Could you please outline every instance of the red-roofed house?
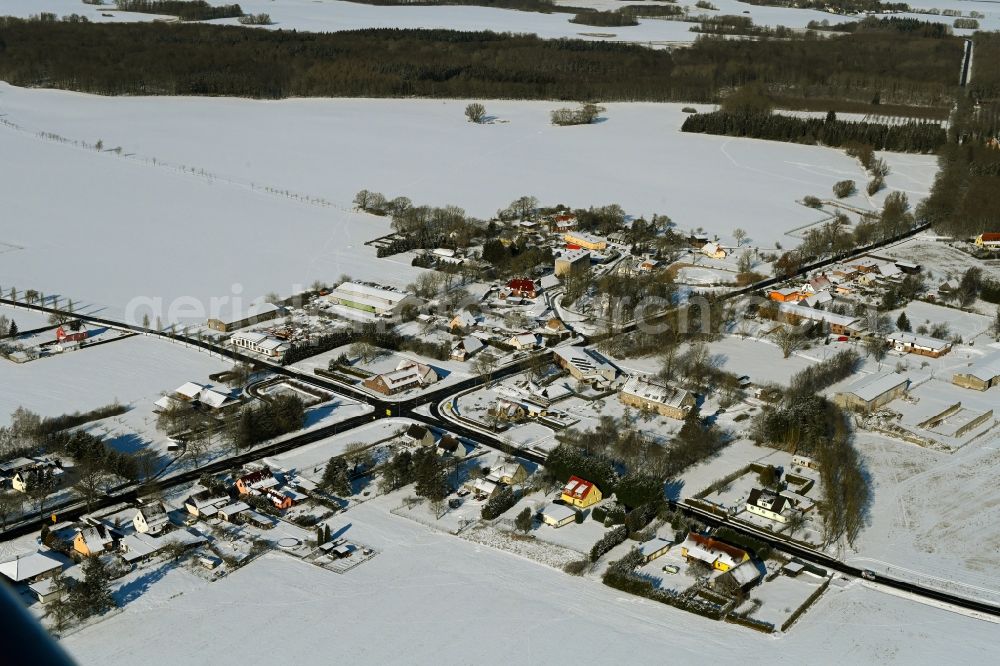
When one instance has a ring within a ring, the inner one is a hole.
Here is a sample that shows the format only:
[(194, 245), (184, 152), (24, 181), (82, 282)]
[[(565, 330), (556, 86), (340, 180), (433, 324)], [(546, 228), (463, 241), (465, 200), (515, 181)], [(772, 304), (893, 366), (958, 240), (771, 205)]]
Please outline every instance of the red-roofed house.
[(535, 298), (538, 293), (537, 285), (532, 280), (525, 278), (517, 278), (509, 281), (507, 286), (512, 296), (524, 298)]
[(58, 342), (81, 342), (87, 339), (88, 335), (87, 331), (81, 327), (79, 330), (73, 330), (69, 325), (60, 325), (56, 330), (56, 338)]
[(278, 481), (267, 467), (259, 470), (252, 472), (238, 478), (235, 485), (237, 490), (241, 495), (250, 494), (256, 494), (278, 485)]
[(562, 501), (568, 505), (582, 508), (586, 508), (595, 504), (602, 500), (602, 493), (593, 483), (575, 476), (571, 476), (562, 490), (561, 497)]
[(1000, 233), (982, 233), (975, 240), (975, 244), (978, 246), (993, 249), (1000, 249)]

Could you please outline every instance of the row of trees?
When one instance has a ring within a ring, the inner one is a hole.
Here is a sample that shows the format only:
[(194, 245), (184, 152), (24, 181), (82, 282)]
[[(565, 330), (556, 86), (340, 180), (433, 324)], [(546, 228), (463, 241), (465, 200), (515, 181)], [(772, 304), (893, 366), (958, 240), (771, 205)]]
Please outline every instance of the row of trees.
[(257, 405), (249, 405), (242, 407), (229, 424), (228, 435), (234, 447), (238, 450), (245, 449), (261, 442), (302, 428), (305, 421), (305, 406), (301, 399), (294, 395), (277, 395)]
[(238, 4), (214, 6), (203, 0), (115, 0), (116, 8), (120, 11), (176, 16), (185, 21), (201, 21), (237, 17), (242, 17), (244, 13)]
[(787, 98), (805, 101), (818, 99), (869, 100), (881, 93), (882, 102), (947, 106), (963, 44), (956, 38), (929, 40), (904, 34), (870, 33), (818, 38), (812, 33), (781, 40), (742, 41), (719, 38), (700, 38), (691, 48), (668, 51), (610, 42), (541, 39), (536, 36), (457, 31), (376, 29), (333, 33), (247, 30), (241, 27), (202, 24), (114, 23), (99, 24), (47, 23), (7, 18), (0, 20), (0, 38), (6, 46), (0, 62), (0, 77), (16, 85), (57, 87), (102, 94), (226, 95), (265, 98), (324, 96), (417, 96), (452, 98), (499, 98), (589, 100), (717, 101), (721, 92), (757, 82)]
[(913, 122), (893, 125), (858, 121), (843, 121), (834, 119), (804, 118), (758, 111), (731, 112), (717, 111), (686, 116), (681, 131), (732, 136), (748, 137), (813, 145), (817, 144), (838, 147), (854, 142), (867, 144), (878, 150), (886, 150), (900, 152), (933, 153), (945, 143), (946, 133), (942, 127), (935, 123)]

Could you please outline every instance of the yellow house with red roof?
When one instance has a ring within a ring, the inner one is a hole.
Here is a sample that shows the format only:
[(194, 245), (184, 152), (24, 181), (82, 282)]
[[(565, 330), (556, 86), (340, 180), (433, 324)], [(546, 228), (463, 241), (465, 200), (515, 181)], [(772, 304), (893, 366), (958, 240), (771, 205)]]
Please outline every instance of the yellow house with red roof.
[(572, 475), (562, 489), (561, 498), (565, 504), (581, 508), (587, 508), (602, 500), (602, 493), (593, 483)]

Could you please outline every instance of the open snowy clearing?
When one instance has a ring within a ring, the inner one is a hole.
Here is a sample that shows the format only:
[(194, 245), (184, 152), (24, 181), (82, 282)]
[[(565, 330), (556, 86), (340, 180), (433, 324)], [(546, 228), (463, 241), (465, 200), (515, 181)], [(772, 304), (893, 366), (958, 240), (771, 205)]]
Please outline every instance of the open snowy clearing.
[[(3, 230), (0, 243), (24, 248), (4, 255), (0, 283), (71, 297), (84, 307), (106, 306), (110, 315), (139, 319), (150, 298), (164, 321), (198, 321), (214, 310), (211, 299), (240, 297), (245, 303), (273, 290), (283, 295), (316, 279), (334, 281), (342, 274), (404, 286), (418, 274), (404, 255), (380, 260), (365, 242), (389, 231), (389, 220), (350, 211), (352, 196), (363, 187), (433, 205), (455, 204), (486, 218), (521, 194), (534, 194), (544, 202), (584, 206), (618, 202), (632, 215), (668, 214), (682, 229), (701, 227), (726, 239), (733, 228), (743, 227), (756, 245), (796, 244), (785, 232), (815, 221), (817, 212), (794, 202), (806, 194), (825, 195), (837, 179), (865, 180), (859, 164), (836, 149), (679, 133), (684, 116), (678, 104), (609, 104), (605, 122), (585, 127), (554, 128), (548, 121), (556, 102), (488, 102), (487, 109), (504, 123), (480, 126), (464, 121), (464, 101), (319, 99), (267, 102), (238, 99), (102, 97), (56, 91), (26, 90), (0, 84), (0, 111), (9, 125), (0, 126), (0, 176), (8, 187), (7, 214), (18, 223)], [(906, 188), (914, 204), (931, 184), (936, 167), (932, 156), (890, 155), (890, 186)], [(67, 142), (35, 136), (41, 132), (55, 133)], [(83, 147), (101, 140), (106, 152)], [(49, 195), (58, 184), (62, 196)]]
[(73, 351), (23, 364), (0, 359), (0, 426), (8, 423), (11, 412), (22, 406), (45, 417), (90, 410), (117, 401), (126, 404), (147, 404), (188, 381), (208, 383), (208, 375), (231, 367), (229, 363), (202, 351), (145, 337), (137, 336), (104, 345)]
[[(856, 586), (843, 591), (832, 588), (780, 643), (754, 632), (719, 623), (606, 588), (595, 581), (567, 576), (550, 568), (433, 530), (386, 512), (393, 496), (356, 506), (341, 519), (350, 524), (345, 536), (362, 540), (381, 550), (379, 557), (342, 576), (278, 554), (268, 555), (216, 583), (199, 583), (184, 571), (171, 571), (117, 615), (68, 637), (63, 643), (82, 664), (119, 663), (141, 653), (147, 666), (187, 663), (244, 664), (246, 653), (280, 654), (284, 663), (327, 664), (333, 661), (376, 663), (510, 663), (510, 651), (494, 647), (516, 637), (519, 654), (535, 663), (588, 659), (614, 663), (626, 654), (636, 663), (661, 663), (663, 658), (729, 661), (738, 652), (775, 663), (817, 663), (817, 655), (850, 655), (859, 663), (969, 661), (991, 649), (994, 634), (992, 625)], [(183, 630), (183, 638), (170, 650), (149, 650), (149, 635), (167, 635)], [(250, 598), (265, 600), (266, 611), (230, 615)]]

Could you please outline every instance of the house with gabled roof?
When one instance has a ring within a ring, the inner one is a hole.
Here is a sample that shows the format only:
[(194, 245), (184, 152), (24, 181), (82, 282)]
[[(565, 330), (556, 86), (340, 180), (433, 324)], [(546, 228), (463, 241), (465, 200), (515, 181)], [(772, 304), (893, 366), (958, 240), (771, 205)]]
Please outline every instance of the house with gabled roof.
[(115, 539), (109, 530), (104, 525), (96, 525), (79, 528), (73, 540), (73, 550), (80, 555), (86, 557), (103, 553), (112, 550), (115, 545)]
[(265, 467), (246, 474), (237, 479), (235, 485), (237, 490), (241, 495), (252, 494), (259, 494), (280, 484), (269, 468)]
[(657, 382), (648, 377), (637, 375), (633, 375), (625, 382), (619, 394), (620, 401), (626, 405), (678, 420), (683, 420), (695, 405), (696, 401), (694, 395), (683, 389)]
[(133, 524), (137, 532), (144, 534), (158, 535), (164, 531), (169, 525), (169, 520), (166, 509), (161, 501), (150, 501), (141, 505), (137, 510), (133, 520)]
[(203, 517), (208, 518), (216, 515), (219, 507), (229, 503), (230, 499), (227, 495), (219, 493), (213, 493), (207, 489), (190, 496), (185, 502), (184, 506), (191, 515), (198, 517)]
[(575, 476), (571, 476), (562, 489), (561, 494), (561, 499), (565, 504), (574, 506), (580, 508), (587, 508), (601, 501), (603, 497), (601, 492), (596, 485), (591, 482)]
[(0, 563), (0, 573), (15, 583), (33, 583), (56, 575), (63, 568), (63, 562), (43, 552), (36, 552), (28, 555), (19, 556), (6, 562)]
[(750, 513), (783, 524), (787, 522), (792, 511), (791, 502), (784, 496), (766, 489), (753, 488), (750, 493), (746, 505), (746, 510)]
[(681, 555), (689, 560), (694, 560), (702, 562), (719, 571), (726, 572), (749, 560), (749, 555), (743, 550), (710, 537), (690, 532), (685, 540), (681, 545)]

